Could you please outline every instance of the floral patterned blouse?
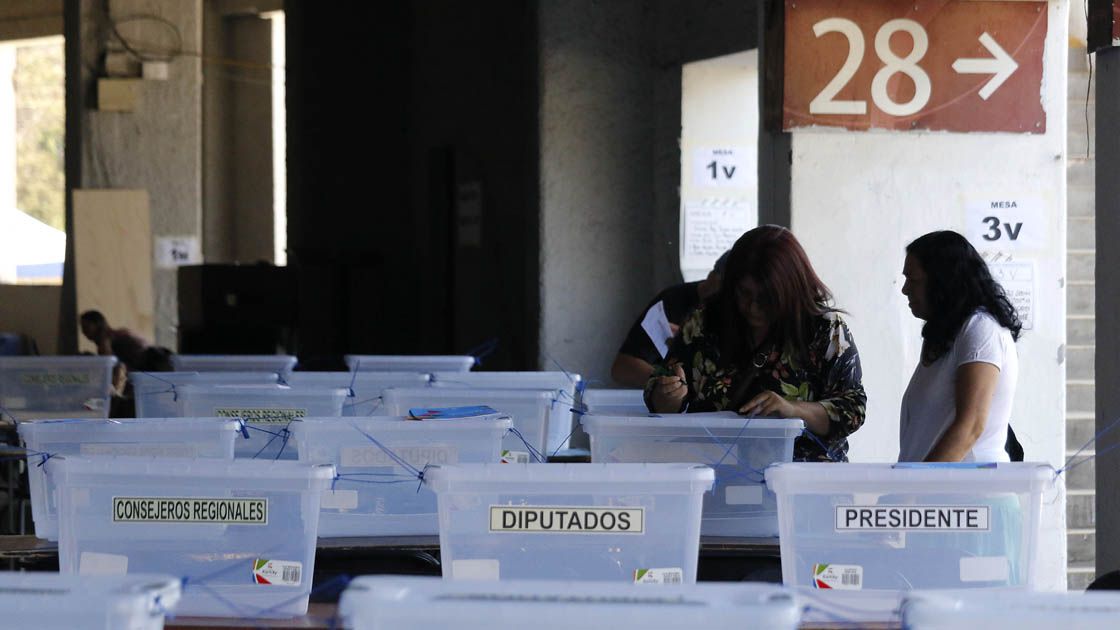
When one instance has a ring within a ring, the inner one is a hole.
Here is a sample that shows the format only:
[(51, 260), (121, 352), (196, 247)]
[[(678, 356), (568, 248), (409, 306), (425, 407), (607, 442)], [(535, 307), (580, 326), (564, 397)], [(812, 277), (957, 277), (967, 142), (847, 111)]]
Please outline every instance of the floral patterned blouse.
[[(795, 440), (794, 461), (847, 461), (847, 436), (860, 428), (865, 418), (866, 393), (861, 383), (862, 372), (857, 350), (850, 331), (837, 313), (820, 316), (805, 353), (799, 353), (788, 343), (779, 351), (776, 347), (766, 358), (747, 391), (743, 403), (765, 390), (775, 391), (788, 400), (818, 402), (826, 409), (830, 422), (827, 436), (815, 436), (819, 442), (804, 435)], [(749, 373), (745, 365), (733, 365), (723, 369), (719, 368), (719, 342), (714, 331), (705, 331), (704, 309), (700, 308), (687, 318), (658, 373), (666, 373), (667, 364), (675, 360), (682, 364), (689, 390), (685, 403), (687, 412), (705, 412), (725, 410), (733, 404), (730, 398)]]

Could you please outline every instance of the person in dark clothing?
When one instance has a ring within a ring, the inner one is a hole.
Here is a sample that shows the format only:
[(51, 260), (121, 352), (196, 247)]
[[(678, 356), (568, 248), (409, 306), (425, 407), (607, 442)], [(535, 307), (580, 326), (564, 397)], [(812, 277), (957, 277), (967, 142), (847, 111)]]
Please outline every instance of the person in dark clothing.
[(659, 302), (663, 302), (666, 316), (675, 335), (686, 318), (707, 298), (719, 291), (721, 274), (729, 253), (724, 253), (717, 261), (705, 280), (674, 285), (660, 292), (646, 307), (632, 325), (616, 356), (611, 369), (612, 380), (621, 385), (633, 388), (644, 388), (653, 372), (653, 366), (662, 360), (661, 354), (642, 326), (646, 313)]
[(104, 356), (115, 356), (129, 370), (143, 370), (146, 356), (146, 352), (150, 345), (146, 340), (126, 328), (112, 328), (103, 314), (95, 310), (90, 310), (81, 314), (80, 323), (83, 336), (96, 345), (98, 354)]
[(847, 436), (862, 427), (866, 413), (866, 399), (858, 350), (840, 310), (832, 304), (832, 295), (812, 267), (807, 255), (789, 229), (766, 224), (745, 233), (732, 248), (719, 292), (686, 319), (664, 360), (657, 364), (644, 392), (647, 406), (654, 413), (733, 411), (748, 417), (798, 418), (804, 421), (806, 434), (794, 440), (794, 461), (847, 461)]

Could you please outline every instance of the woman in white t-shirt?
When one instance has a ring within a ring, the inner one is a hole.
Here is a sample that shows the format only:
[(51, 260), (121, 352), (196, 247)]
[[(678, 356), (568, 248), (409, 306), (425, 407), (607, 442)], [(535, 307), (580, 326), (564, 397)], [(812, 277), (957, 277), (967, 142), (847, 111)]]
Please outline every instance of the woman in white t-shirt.
[(914, 316), (925, 321), (921, 358), (902, 399), (899, 461), (944, 461), (1009, 462), (1005, 447), (1018, 373), (1016, 345), (1022, 326), (1017, 314), (1001, 286), (993, 279), (984, 260), (962, 235), (949, 230), (924, 235), (907, 246), (903, 273), (906, 279), (902, 289)]

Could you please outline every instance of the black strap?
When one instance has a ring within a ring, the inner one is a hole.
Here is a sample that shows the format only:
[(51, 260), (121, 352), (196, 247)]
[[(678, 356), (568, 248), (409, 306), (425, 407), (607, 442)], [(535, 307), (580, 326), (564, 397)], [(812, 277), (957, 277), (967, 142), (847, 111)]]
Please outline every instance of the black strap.
[(1005, 443), (1005, 450), (1008, 454), (1012, 462), (1020, 462), (1024, 461), (1024, 450), (1021, 444), (1018, 440), (1011, 426), (1008, 424), (1007, 437)]

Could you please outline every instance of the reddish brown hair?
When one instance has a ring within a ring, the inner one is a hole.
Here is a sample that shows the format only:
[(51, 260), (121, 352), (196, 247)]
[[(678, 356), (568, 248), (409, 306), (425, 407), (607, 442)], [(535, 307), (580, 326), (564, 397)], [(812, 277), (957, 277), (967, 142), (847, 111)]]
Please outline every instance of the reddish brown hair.
[(759, 305), (770, 321), (770, 338), (781, 344), (790, 343), (799, 351), (805, 352), (816, 317), (838, 310), (831, 306), (832, 294), (815, 272), (803, 248), (788, 229), (773, 225), (764, 225), (744, 233), (731, 249), (719, 292), (710, 299), (706, 310), (708, 327), (719, 335), (721, 350), (721, 363), (727, 364), (741, 361), (749, 351), (749, 326), (738, 310), (737, 287), (744, 278), (751, 277), (757, 284)]

